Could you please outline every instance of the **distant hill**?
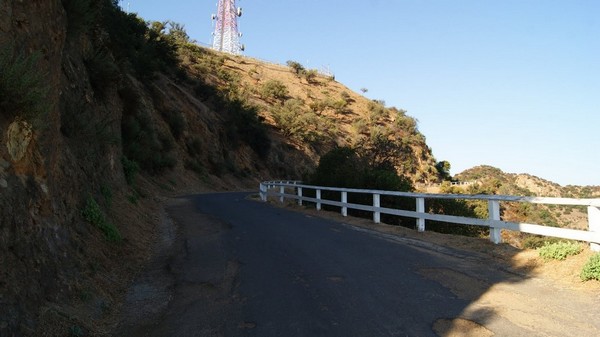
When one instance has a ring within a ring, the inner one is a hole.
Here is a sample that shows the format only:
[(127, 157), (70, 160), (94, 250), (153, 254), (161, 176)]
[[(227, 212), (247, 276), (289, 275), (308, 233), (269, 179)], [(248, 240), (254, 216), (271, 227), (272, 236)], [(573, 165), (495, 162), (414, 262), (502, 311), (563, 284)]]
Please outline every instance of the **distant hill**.
[(558, 184), (545, 179), (524, 173), (517, 174), (511, 173), (506, 173), (499, 169), (491, 166), (482, 165), (468, 169), (454, 176), (454, 180), (477, 182), (480, 189), (491, 192), (495, 194), (516, 195), (552, 197), (587, 198), (595, 198), (600, 197), (600, 186), (577, 186), (569, 185), (564, 187)]
[[(594, 186), (568, 186), (564, 187), (550, 181), (528, 174), (520, 174), (506, 173), (497, 168), (483, 165), (468, 169), (454, 176), (454, 180), (473, 182), (463, 189), (446, 186), (444, 192), (456, 193), (509, 195), (551, 197), (588, 198), (600, 198), (600, 186)], [(549, 205), (536, 205), (520, 203), (502, 203), (502, 218), (509, 221), (528, 222), (561, 227), (583, 229), (587, 229), (587, 211), (586, 207)]]

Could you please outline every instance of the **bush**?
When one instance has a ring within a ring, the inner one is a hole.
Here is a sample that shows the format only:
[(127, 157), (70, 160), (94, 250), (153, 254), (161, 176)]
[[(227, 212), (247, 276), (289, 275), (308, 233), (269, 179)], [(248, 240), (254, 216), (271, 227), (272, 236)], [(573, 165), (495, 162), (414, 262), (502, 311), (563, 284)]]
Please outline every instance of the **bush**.
[(141, 168), (151, 173), (160, 173), (167, 169), (174, 167), (177, 160), (168, 153), (173, 145), (169, 136), (156, 131), (148, 112), (141, 107), (140, 100), (137, 93), (129, 88), (118, 91), (124, 103), (124, 109), (121, 124), (123, 152), (126, 157), (133, 161), (137, 162)]
[(288, 90), (286, 86), (281, 82), (277, 80), (269, 80), (262, 85), (259, 90), (260, 95), (264, 98), (267, 99), (283, 100), (289, 95)]
[(179, 63), (177, 56), (177, 47), (173, 39), (168, 36), (164, 30), (165, 26), (155, 25), (148, 27), (148, 23), (135, 14), (124, 13), (118, 6), (115, 1), (113, 4), (104, 6), (102, 16), (104, 24), (110, 37), (110, 48), (117, 61), (118, 64), (130, 64), (141, 79), (150, 79), (154, 76), (154, 72), (160, 70), (166, 71), (175, 69)]
[(128, 159), (127, 157), (123, 156), (121, 160), (122, 165), (124, 174), (126, 180), (128, 185), (134, 185), (135, 181), (135, 177), (136, 175), (139, 171), (139, 166), (137, 162)]
[(304, 111), (304, 103), (297, 99), (289, 99), (280, 107), (276, 107), (271, 110), (272, 115), (277, 125), (281, 130), (284, 135), (291, 137), (299, 141), (306, 142), (311, 144), (320, 142), (327, 138), (328, 132), (332, 130), (327, 124), (325, 119), (319, 117), (313, 112)]
[(292, 72), (298, 76), (301, 76), (305, 70), (305, 68), (299, 63), (298, 62), (289, 60), (288, 62), (287, 60), (287, 65), (291, 68)]
[(4, 116), (20, 117), (35, 125), (39, 118), (44, 115), (51, 109), (46, 98), (49, 89), (44, 85), (45, 81), (43, 72), (38, 65), (40, 54), (36, 52), (26, 57), (15, 52), (14, 47), (9, 45), (0, 49), (0, 111)]
[(590, 280), (594, 279), (600, 281), (600, 253), (596, 253), (598, 254), (593, 255), (584, 266), (580, 274), (580, 278), (584, 281)]
[(81, 213), (84, 219), (101, 230), (104, 234), (107, 240), (113, 242), (120, 242), (122, 239), (121, 235), (115, 225), (107, 221), (100, 207), (93, 197), (89, 196), (85, 206)]
[(539, 255), (541, 257), (545, 260), (549, 260), (553, 259), (558, 260), (565, 260), (569, 256), (576, 255), (580, 253), (582, 249), (581, 245), (578, 243), (563, 241), (553, 243), (549, 243), (538, 249)]
[(318, 74), (318, 71), (315, 69), (311, 69), (309, 70), (305, 70), (302, 75), (309, 84), (315, 83), (314, 82)]
[(239, 100), (235, 100), (224, 103), (224, 108), (230, 114), (226, 124), (228, 127), (228, 136), (234, 145), (238, 145), (240, 140), (248, 144), (259, 157), (263, 159), (267, 157), (270, 151), (271, 145), (271, 141), (268, 135), (267, 130), (262, 117), (258, 115), (257, 108), (246, 104)]

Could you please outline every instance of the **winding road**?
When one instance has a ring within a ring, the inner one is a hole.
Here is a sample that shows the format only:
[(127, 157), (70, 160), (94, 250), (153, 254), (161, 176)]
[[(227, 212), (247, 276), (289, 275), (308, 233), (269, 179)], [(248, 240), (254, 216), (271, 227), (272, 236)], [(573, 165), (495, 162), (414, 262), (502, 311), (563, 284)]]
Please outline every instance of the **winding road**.
[(417, 240), (372, 231), (251, 200), (248, 193), (216, 193), (190, 196), (176, 200), (166, 209), (173, 223), (166, 218), (161, 231), (162, 240), (156, 257), (128, 293), (122, 321), (114, 336), (467, 336), (600, 336), (600, 296), (579, 293), (501, 267), (489, 258)]

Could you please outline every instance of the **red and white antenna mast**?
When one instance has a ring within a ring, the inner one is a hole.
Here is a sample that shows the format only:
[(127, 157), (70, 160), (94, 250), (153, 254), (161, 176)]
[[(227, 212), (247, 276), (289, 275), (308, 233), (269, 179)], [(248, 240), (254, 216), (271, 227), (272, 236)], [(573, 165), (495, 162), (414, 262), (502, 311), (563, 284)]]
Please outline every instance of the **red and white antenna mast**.
[(236, 0), (219, 0), (217, 6), (217, 14), (212, 14), (212, 19), (214, 24), (213, 41), (212, 48), (215, 50), (237, 55), (246, 48), (240, 42), (241, 32), (239, 32), (237, 18), (242, 15), (242, 8), (236, 6)]

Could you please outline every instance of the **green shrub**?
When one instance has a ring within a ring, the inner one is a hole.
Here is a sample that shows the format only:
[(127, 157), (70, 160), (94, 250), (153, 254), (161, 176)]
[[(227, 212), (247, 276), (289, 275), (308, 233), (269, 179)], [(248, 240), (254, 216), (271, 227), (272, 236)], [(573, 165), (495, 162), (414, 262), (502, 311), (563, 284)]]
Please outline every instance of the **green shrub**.
[(267, 99), (283, 100), (287, 97), (289, 93), (287, 88), (281, 81), (275, 80), (269, 80), (262, 85), (259, 90), (260, 95), (264, 98)]
[(581, 245), (579, 243), (563, 241), (552, 243), (546, 244), (538, 249), (539, 255), (541, 257), (545, 260), (555, 259), (558, 260), (563, 260), (572, 255), (576, 255), (580, 253), (582, 249)]
[(173, 168), (176, 163), (176, 159), (168, 153), (172, 149), (173, 145), (171, 139), (167, 135), (157, 132), (147, 112), (141, 109), (129, 110), (126, 104), (121, 123), (122, 139), (123, 151), (126, 156), (139, 164), (141, 168), (150, 173), (160, 173), (167, 169)]
[(81, 212), (84, 219), (101, 230), (104, 234), (107, 240), (114, 242), (120, 242), (122, 239), (121, 235), (115, 225), (107, 221), (100, 207), (96, 201), (93, 197), (89, 196), (87, 200), (84, 208)]
[(593, 255), (584, 266), (580, 274), (581, 280), (585, 281), (594, 279), (600, 281), (600, 253), (596, 253), (598, 254)]
[(139, 171), (139, 165), (134, 161), (128, 159), (127, 157), (123, 156), (121, 159), (124, 175), (128, 185), (134, 185), (135, 181), (135, 177), (136, 175)]
[(179, 63), (176, 53), (177, 47), (173, 39), (166, 34), (164, 25), (154, 25), (145, 21), (133, 13), (124, 13), (119, 7), (116, 1), (110, 5), (106, 5), (102, 7), (103, 12), (101, 16), (104, 25), (110, 38), (110, 49), (118, 64), (129, 64), (141, 79), (150, 79), (154, 77), (155, 71), (161, 70), (166, 72), (174, 70)]
[(258, 115), (258, 111), (256, 107), (245, 103), (237, 99), (224, 102), (224, 108), (229, 114), (228, 119), (226, 124), (228, 128), (227, 133), (229, 138), (236, 147), (242, 141), (251, 147), (256, 154), (261, 158), (267, 158), (271, 147), (271, 141), (268, 135), (266, 126), (262, 117)]
[(45, 81), (44, 71), (39, 67), (38, 62), (40, 58), (40, 53), (36, 52), (26, 57), (18, 54), (12, 45), (0, 47), (0, 111), (3, 115), (13, 117), (20, 117), (35, 125), (38, 120), (49, 111), (51, 107), (46, 99), (48, 88), (44, 85)]
[(289, 60), (288, 62), (287, 60), (287, 65), (290, 67), (292, 72), (298, 76), (301, 76), (305, 70), (305, 68), (298, 62)]
[(302, 75), (309, 84), (315, 83), (314, 82), (318, 74), (318, 71), (315, 69), (311, 69), (309, 70), (305, 70)]
[(322, 141), (327, 131), (323, 126), (324, 119), (319, 117), (313, 112), (305, 111), (303, 107), (304, 103), (297, 99), (289, 99), (280, 107), (274, 107), (271, 111), (274, 120), (284, 135), (294, 138), (299, 141), (311, 143), (316, 143)]

